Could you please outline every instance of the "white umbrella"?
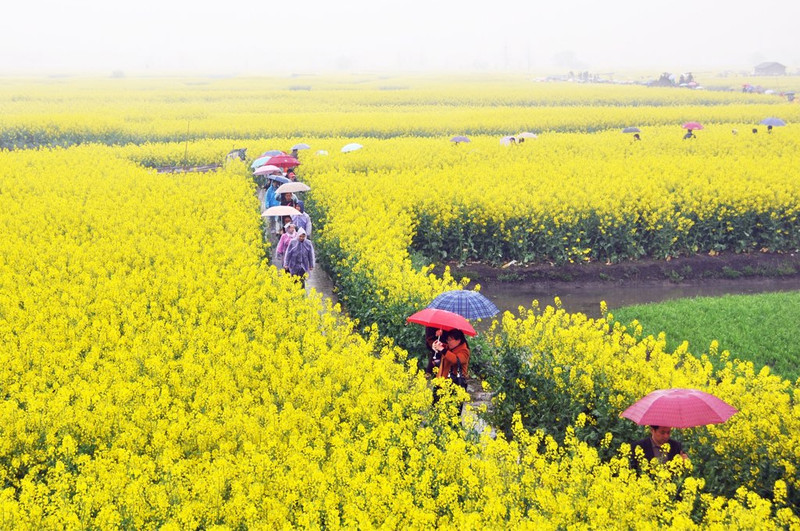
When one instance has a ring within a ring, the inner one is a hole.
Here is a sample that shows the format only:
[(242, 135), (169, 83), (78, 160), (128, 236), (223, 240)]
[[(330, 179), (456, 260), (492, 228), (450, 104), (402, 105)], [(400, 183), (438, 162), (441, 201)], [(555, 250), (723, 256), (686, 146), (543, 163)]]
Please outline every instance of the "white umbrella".
[(275, 190), (276, 194), (288, 193), (301, 192), (309, 191), (311, 188), (304, 183), (300, 182), (289, 182), (282, 185)]
[(292, 216), (301, 214), (298, 210), (292, 207), (284, 205), (280, 205), (267, 208), (261, 215), (262, 217), (279, 216), (283, 216), (287, 215)]
[(271, 174), (276, 172), (278, 173), (282, 173), (281, 168), (273, 165), (265, 165), (260, 167), (252, 174), (257, 175), (264, 175)]
[(503, 145), (510, 145), (516, 142), (516, 141), (515, 137), (511, 136), (505, 136), (500, 139), (500, 144)]
[(350, 143), (341, 148), (341, 152), (343, 153), (347, 153), (353, 151), (363, 148), (364, 147), (360, 144), (356, 143)]
[(537, 138), (537, 135), (531, 132), (523, 132), (518, 135), (517, 134), (517, 138), (523, 138), (528, 139)]
[(300, 143), (295, 145), (290, 149), (295, 150), (301, 150), (310, 149), (310, 147), (308, 144), (304, 143)]

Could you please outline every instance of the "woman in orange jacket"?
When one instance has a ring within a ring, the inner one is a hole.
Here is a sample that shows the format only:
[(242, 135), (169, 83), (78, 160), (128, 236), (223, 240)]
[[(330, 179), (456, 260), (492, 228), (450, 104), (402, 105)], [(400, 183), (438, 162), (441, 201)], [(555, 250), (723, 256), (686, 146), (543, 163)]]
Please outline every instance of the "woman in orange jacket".
[[(437, 377), (448, 377), (452, 379), (459, 376), (465, 379), (468, 374), (468, 368), (470, 356), (470, 349), (468, 344), (462, 331), (456, 329), (443, 333), (442, 339), (439, 343), (443, 345), (444, 351), (441, 355), (441, 361)], [(459, 370), (459, 361), (461, 366), (461, 374), (458, 374)]]
[[(441, 360), (438, 372), (436, 378), (450, 378), (454, 384), (461, 385), (466, 391), (466, 378), (468, 374), (468, 369), (470, 354), (469, 346), (462, 331), (454, 329), (443, 333), (442, 339), (434, 342), (432, 348), (440, 353)], [(437, 385), (434, 389), (434, 398), (433, 403), (435, 404), (439, 398), (440, 389)], [(459, 417), (463, 411), (463, 403), (461, 403), (459, 409)]]

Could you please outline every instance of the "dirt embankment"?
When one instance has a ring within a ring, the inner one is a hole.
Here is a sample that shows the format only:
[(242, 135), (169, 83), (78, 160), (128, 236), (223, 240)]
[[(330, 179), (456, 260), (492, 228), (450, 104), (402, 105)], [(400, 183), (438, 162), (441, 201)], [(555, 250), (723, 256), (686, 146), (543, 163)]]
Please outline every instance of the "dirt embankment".
[(775, 278), (800, 277), (800, 253), (761, 253), (743, 254), (723, 253), (715, 255), (698, 255), (667, 260), (636, 260), (616, 264), (592, 263), (557, 265), (548, 264), (524, 265), (511, 264), (501, 267), (475, 262), (460, 265), (455, 263), (442, 264), (433, 271), (441, 275), (444, 265), (449, 265), (455, 278), (467, 277), (477, 283), (519, 283), (526, 284), (531, 282), (600, 284), (666, 281), (674, 282), (723, 280), (750, 278)]

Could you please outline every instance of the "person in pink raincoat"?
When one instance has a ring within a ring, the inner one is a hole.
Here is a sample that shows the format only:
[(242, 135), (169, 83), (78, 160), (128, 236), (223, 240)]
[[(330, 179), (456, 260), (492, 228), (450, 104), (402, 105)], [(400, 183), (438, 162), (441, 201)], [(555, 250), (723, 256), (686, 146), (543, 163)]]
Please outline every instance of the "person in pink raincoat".
[(282, 259), (291, 241), (297, 237), (296, 226), (292, 223), (287, 223), (284, 228), (284, 233), (282, 234), (277, 246), (276, 252), (278, 257)]

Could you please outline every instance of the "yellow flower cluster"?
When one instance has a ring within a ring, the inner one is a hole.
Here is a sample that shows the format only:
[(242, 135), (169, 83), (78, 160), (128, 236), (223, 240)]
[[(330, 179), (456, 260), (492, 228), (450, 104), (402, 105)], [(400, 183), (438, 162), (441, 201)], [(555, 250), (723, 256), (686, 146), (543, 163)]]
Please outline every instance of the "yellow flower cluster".
[(108, 148), (90, 146), (65, 150), (0, 153), (0, 222), (5, 236), (0, 244), (0, 477), (0, 525), (5, 528), (111, 528), (362, 527), (557, 528), (576, 524), (640, 526), (644, 522), (694, 529), (693, 513), (698, 511), (716, 525), (797, 525), (797, 519), (744, 489), (739, 499), (726, 500), (702, 493), (702, 482), (686, 479), (679, 502), (672, 471), (637, 478), (626, 468), (624, 455), (609, 463), (574, 437), (563, 446), (517, 427), (514, 441), (468, 438), (450, 421), (447, 399), (429, 416), (430, 392), (420, 374), (405, 361), (406, 353), (379, 339), (373, 326), (364, 338), (351, 332), (351, 322), (266, 264), (252, 184), (237, 171), (195, 175), (160, 175), (135, 165)]
[(778, 115), (791, 122), (800, 122), (800, 107), (775, 96), (716, 91), (698, 91), (596, 84), (534, 83), (526, 76), (501, 76), (487, 79), (466, 77), (454, 80), (407, 77), (391, 79), (192, 79), (95, 79), (3, 80), (0, 85), (0, 147), (50, 145), (96, 142), (118, 145), (149, 142), (180, 142), (189, 139), (222, 138), (228, 139), (357, 137), (384, 138), (397, 136), (504, 135), (526, 131), (593, 131), (622, 128), (627, 125), (650, 126), (676, 124), (695, 119), (707, 124), (712, 123), (755, 124), (764, 117)]
[[(446, 272), (438, 277), (414, 265), (408, 251), (416, 234), (460, 221), (449, 206), (469, 193), (493, 197), (480, 212), (499, 211), (509, 219), (522, 210), (487, 188), (558, 149), (565, 156), (611, 157), (608, 144), (630, 153), (629, 139), (607, 133), (595, 137), (550, 135), (502, 150), (496, 138), (476, 136), (471, 144), (456, 146), (447, 141), (448, 134), (532, 129), (595, 130), (629, 123), (632, 109), (616, 109), (627, 98), (640, 98), (642, 123), (671, 123), (675, 118), (745, 123), (775, 107), (752, 95), (685, 92), (682, 109), (675, 106), (676, 92), (578, 87), (562, 89), (520, 83), (494, 101), (499, 84), (472, 85), (453, 103), (451, 86), (410, 81), (408, 88), (377, 80), (358, 89), (331, 81), (286, 86), (286, 81), (223, 80), (212, 82), (109, 80), (89, 86), (67, 80), (28, 84), (4, 80), (0, 88), (0, 140), (3, 146), (65, 145), (88, 141), (126, 146), (0, 152), (0, 412), (0, 528), (148, 528), (327, 527), (560, 528), (569, 527), (782, 528), (800, 526), (787, 501), (796, 489), (790, 436), (776, 442), (778, 433), (796, 426), (798, 392), (786, 383), (734, 363), (711, 384), (708, 364), (683, 352), (663, 353), (655, 344), (579, 317), (505, 319), (504, 326), (518, 348), (557, 350), (558, 361), (544, 370), (572, 403), (617, 409), (680, 362), (687, 366), (672, 381), (735, 393), (742, 420), (697, 435), (697, 446), (727, 457), (743, 486), (728, 498), (713, 496), (712, 473), (686, 477), (692, 466), (657, 470), (638, 476), (628, 469), (625, 445), (608, 460), (614, 440), (607, 434), (597, 449), (579, 440), (579, 433), (599, 420), (584, 413), (561, 441), (525, 430), (522, 415), (514, 418), (513, 439), (477, 437), (453, 421), (452, 399), (430, 408), (430, 390), (405, 351), (378, 334), (420, 336), (419, 326), (402, 327), (408, 312), (458, 283)], [(366, 326), (363, 336), (353, 333), (355, 323), (269, 266), (253, 184), (246, 166), (236, 162), (213, 174), (158, 174), (142, 167), (217, 162), (232, 148), (248, 147), (251, 160), (261, 149), (290, 147), (300, 130), (325, 136), (302, 138), (330, 156), (302, 155), (302, 176), (312, 184), (317, 244), (339, 275), (343, 299)], [(525, 187), (510, 192), (564, 227), (575, 218), (556, 201), (537, 205)], [(596, 329), (653, 362), (646, 368), (613, 360), (621, 351), (590, 335)], [(566, 358), (602, 346), (595, 359), (610, 363), (608, 370)], [(763, 465), (781, 469), (769, 486), (754, 480)], [(759, 400), (789, 419), (755, 418)], [(795, 197), (770, 180), (768, 194), (778, 195), (789, 210)], [(522, 171), (543, 192), (561, 193), (559, 186)], [(504, 218), (469, 210), (487, 228)], [(366, 147), (344, 155), (337, 148), (354, 139)], [(592, 171), (569, 160), (562, 168), (576, 174)], [(400, 134), (444, 137), (371, 140)], [(518, 377), (519, 392), (537, 390)], [(788, 129), (785, 151), (796, 149)], [(774, 501), (759, 497), (771, 489)]]
[[(386, 202), (410, 212), (417, 224), (412, 246), (435, 258), (502, 261), (612, 261), (649, 256), (658, 258), (709, 251), (745, 252), (766, 249), (783, 251), (797, 248), (800, 238), (795, 230), (800, 199), (795, 183), (799, 176), (794, 160), (800, 155), (800, 130), (787, 127), (772, 135), (733, 136), (728, 129), (703, 131), (700, 141), (684, 141), (679, 127), (650, 128), (640, 143), (616, 131), (583, 136), (575, 133), (544, 135), (520, 145), (502, 146), (493, 137), (473, 137), (472, 143), (456, 146), (443, 139), (407, 138), (368, 142), (362, 153), (311, 159), (305, 170), (327, 176), (314, 182), (325, 190), (314, 197), (325, 204), (336, 205), (337, 219), (343, 210), (356, 209), (375, 222), (370, 212), (382, 212)], [(352, 199), (338, 203), (340, 196)]]
[(710, 358), (722, 356), (725, 361), (729, 353), (718, 354), (716, 345), (712, 344), (707, 354), (696, 356), (688, 352), (686, 343), (674, 352), (665, 352), (665, 337), (641, 337), (641, 331), (633, 322), (631, 331), (606, 319), (592, 320), (581, 314), (568, 314), (556, 307), (549, 306), (544, 310), (529, 309), (517, 318), (508, 312), (503, 316), (501, 332), (493, 336), (497, 349), (515, 348), (525, 353), (532, 372), (528, 377), (539, 385), (528, 394), (539, 399), (539, 407), (547, 409), (555, 397), (543, 395), (543, 387), (553, 389), (560, 395), (569, 397), (561, 412), (564, 416), (575, 415), (582, 420), (579, 426), (589, 423), (597, 426), (602, 434), (607, 430), (619, 432), (619, 424), (631, 422), (617, 419), (620, 413), (639, 398), (656, 389), (673, 388), (690, 388), (701, 389), (725, 400), (738, 409), (738, 413), (724, 424), (683, 431), (682, 437), (691, 449), (697, 474), (716, 484), (720, 490), (734, 491), (740, 485), (764, 494), (771, 493), (775, 484), (790, 485), (796, 493), (800, 483), (797, 466), (800, 443), (800, 387), (770, 373), (768, 367), (756, 372), (751, 362), (727, 361), (723, 370), (714, 371)]

